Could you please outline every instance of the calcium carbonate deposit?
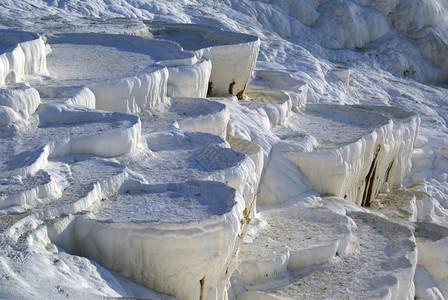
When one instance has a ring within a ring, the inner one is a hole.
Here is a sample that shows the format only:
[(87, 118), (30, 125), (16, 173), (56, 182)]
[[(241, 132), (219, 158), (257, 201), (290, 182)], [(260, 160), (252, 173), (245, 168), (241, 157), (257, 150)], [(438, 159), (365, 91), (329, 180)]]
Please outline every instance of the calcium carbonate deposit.
[(95, 0), (77, 1), (5, 0), (0, 3), (0, 299), (100, 299), (111, 298), (224, 300), (316, 299), (448, 299), (448, 0), (321, 0), (211, 1)]

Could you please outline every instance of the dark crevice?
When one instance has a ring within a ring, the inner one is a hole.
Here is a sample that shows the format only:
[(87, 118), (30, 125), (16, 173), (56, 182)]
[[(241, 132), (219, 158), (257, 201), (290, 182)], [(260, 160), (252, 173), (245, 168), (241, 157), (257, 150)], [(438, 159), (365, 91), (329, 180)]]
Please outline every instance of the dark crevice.
[(242, 91), (241, 89), (241, 91), (236, 94), (238, 95), (236, 95), (239, 100), (243, 100), (244, 96), (244, 92), (246, 88), (247, 84), (246, 84), (243, 89)]
[[(375, 178), (376, 170), (376, 164), (375, 166), (372, 173), (367, 186), (366, 187), (365, 192), (364, 192), (366, 197), (363, 200), (364, 204), (362, 205), (365, 207), (370, 207), (370, 204), (373, 192), (373, 186)], [(367, 195), (366, 193), (367, 191)]]
[(233, 82), (229, 84), (229, 88), (228, 90), (229, 94), (232, 94), (233, 96), (233, 92), (235, 84), (236, 84), (235, 81), (231, 81)]
[(368, 173), (366, 176), (365, 181), (366, 185), (363, 194), (362, 203), (360, 204), (364, 207), (370, 207), (370, 203), (374, 192), (373, 189), (376, 174), (377, 160), (378, 154), (381, 148), (381, 145), (378, 145), (377, 149), (374, 155), (372, 163)]
[(394, 164), (394, 160), (393, 160), (388, 167), (385, 174), (385, 181), (388, 182), (389, 182), (390, 178), (390, 172)]
[(239, 100), (243, 100), (243, 96), (244, 90), (241, 91), (236, 94), (238, 95), (236, 95)]
[(199, 300), (204, 300), (204, 296), (205, 282), (205, 275), (200, 281), (200, 296)]
[(213, 83), (210, 81), (209, 80), (207, 92), (207, 96), (211, 96), (213, 88)]

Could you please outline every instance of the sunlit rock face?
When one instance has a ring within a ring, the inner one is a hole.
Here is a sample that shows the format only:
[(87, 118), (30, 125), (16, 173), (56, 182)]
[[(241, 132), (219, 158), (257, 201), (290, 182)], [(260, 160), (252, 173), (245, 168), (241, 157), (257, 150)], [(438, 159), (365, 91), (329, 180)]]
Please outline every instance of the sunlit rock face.
[[(387, 190), (401, 186), (403, 178), (411, 166), (410, 158), (417, 135), (420, 120), (416, 114), (391, 108), (354, 106), (308, 105), (304, 115), (291, 118), (285, 126), (276, 128), (274, 132), (281, 138), (281, 142), (274, 145), (271, 157), (272, 163), (268, 164), (260, 188), (260, 202), (267, 204), (276, 204), (287, 203), (290, 199), (312, 188), (320, 194), (337, 196), (362, 206), (369, 206), (380, 190)], [(287, 192), (283, 190), (285, 180), (302, 184), (291, 184)], [(291, 131), (291, 128), (307, 128), (307, 131)], [(291, 166), (287, 168), (287, 164), (294, 164), (298, 170)]]
[(336, 255), (342, 254), (351, 240), (351, 228), (350, 219), (344, 216), (322, 211), (306, 209), (293, 209), (283, 210), (282, 209), (260, 213), (257, 220), (260, 230), (255, 238), (247, 238), (241, 247), (239, 255), (239, 269), (234, 275), (236, 283), (234, 288), (242, 292), (244, 285), (254, 285), (268, 282), (288, 269), (292, 270), (321, 264), (327, 262)]
[(446, 298), (448, 294), (446, 283), (448, 279), (446, 260), (443, 254), (446, 248), (448, 233), (446, 227), (424, 222), (417, 222), (416, 227), (417, 232), (416, 235), (417, 243), (419, 251), (418, 261), (420, 269), (418, 275), (422, 277), (419, 283), (419, 287), (418, 294), (424, 297), (432, 297), (437, 298), (442, 296)]
[(0, 85), (7, 83), (12, 84), (24, 81), (26, 75), (30, 75), (36, 73), (46, 74), (46, 50), (44, 40), (38, 35), (33, 33), (3, 30), (0, 34), (1, 40), (0, 44), (2, 53), (0, 56)]
[[(167, 101), (167, 96), (206, 97), (207, 83), (210, 76), (211, 66), (207, 61), (198, 62), (193, 54), (184, 52), (179, 46), (169, 41), (149, 40), (141, 37), (133, 36), (98, 34), (60, 34), (49, 36), (47, 40), (53, 51), (48, 55), (49, 71), (52, 77), (64, 85), (84, 85), (89, 87), (95, 95), (97, 109), (128, 113), (137, 113), (143, 109), (153, 107)], [(63, 60), (69, 62), (63, 64)]]
[(180, 299), (219, 299), (224, 297), (229, 274), (232, 269), (232, 260), (238, 248), (238, 234), (242, 234), (240, 220), (244, 218), (243, 213), (244, 201), (234, 190), (221, 183), (200, 181), (177, 184), (167, 184), (142, 186), (134, 190), (129, 190), (112, 201), (105, 201), (94, 213), (94, 218), (76, 220), (73, 226), (73, 252), (90, 258), (109, 268), (125, 273), (135, 280), (159, 292), (176, 296)]
[(224, 96), (229, 94), (238, 96), (238, 98), (242, 98), (251, 74), (255, 66), (258, 54), (260, 44), (260, 40), (256, 37), (239, 33), (223, 31), (210, 26), (206, 26), (186, 24), (167, 24), (153, 23), (147, 22), (151, 32), (155, 38), (164, 39), (174, 41), (181, 45), (183, 49), (193, 52), (198, 58), (203, 59), (210, 60), (212, 64), (212, 69), (210, 79), (208, 85), (208, 96)]
[[(293, 210), (288, 208), (288, 212), (282, 215), (282, 210), (277, 210), (277, 219), (267, 219), (268, 226), (263, 229), (259, 238), (242, 247), (245, 255), (249, 244), (253, 244), (253, 250), (265, 260), (258, 261), (259, 267), (246, 268), (250, 261), (245, 261), (245, 268), (241, 271), (256, 271), (257, 276), (264, 273), (264, 277), (244, 286), (245, 290), (239, 293), (238, 299), (275, 299), (292, 298), (302, 294), (312, 298), (324, 296), (325, 298), (338, 297), (345, 297), (348, 288), (351, 296), (374, 298), (380, 296), (380, 298), (409, 299), (414, 295), (413, 278), (417, 260), (417, 249), (414, 236), (409, 228), (368, 213), (359, 211), (348, 213), (350, 220), (356, 223), (356, 229), (353, 229), (349, 246), (345, 253), (339, 253), (326, 268), (322, 269), (317, 266), (309, 275), (310, 268), (292, 268), (290, 272), (291, 276), (285, 278), (279, 269), (273, 271), (272, 264), (281, 265), (281, 250), (287, 253), (281, 246), (286, 244), (291, 252), (295, 251), (295, 259), (310, 264), (317, 258), (324, 259), (329, 257), (336, 250), (338, 242), (344, 240), (342, 232), (347, 232), (346, 223), (342, 215), (337, 215), (332, 218), (325, 218), (325, 211), (301, 209), (301, 211), (309, 216), (318, 216), (314, 220), (322, 219), (323, 227), (313, 226), (313, 222), (308, 222), (308, 217), (301, 218), (302, 224), (289, 222), (286, 216), (293, 214)], [(328, 226), (334, 226), (328, 232), (339, 226), (345, 229), (340, 231), (337, 236), (318, 235), (323, 239), (313, 237), (312, 232)], [(294, 230), (287, 228), (294, 225), (300, 227), (308, 227), (301, 238), (293, 239)], [(354, 282), (352, 276), (354, 270), (361, 271), (360, 273), (369, 274), (369, 279)], [(269, 226), (279, 219), (283, 220), (276, 229), (286, 235), (268, 235), (272, 232)], [(322, 280), (329, 283), (336, 281), (343, 289), (330, 289), (322, 285)], [(281, 280), (282, 284), (266, 287), (270, 281), (271, 276), (276, 280)], [(361, 247), (370, 240), (375, 242), (369, 250)], [(262, 251), (267, 248), (274, 250), (268, 255)], [(369, 256), (368, 262), (362, 258), (365, 254)], [(277, 260), (266, 258), (277, 256)], [(401, 249), (398, 251), (390, 251), (390, 249)], [(264, 247), (260, 247), (260, 239)]]

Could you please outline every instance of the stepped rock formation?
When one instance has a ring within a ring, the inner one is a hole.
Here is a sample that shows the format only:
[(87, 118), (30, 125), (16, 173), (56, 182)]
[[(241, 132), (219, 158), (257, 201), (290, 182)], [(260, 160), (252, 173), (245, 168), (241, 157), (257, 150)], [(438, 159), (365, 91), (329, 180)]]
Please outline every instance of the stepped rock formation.
[[(400, 189), (412, 165), (412, 155), (418, 136), (421, 119), (415, 112), (392, 106), (308, 103), (308, 84), (287, 70), (255, 68), (262, 43), (257, 36), (226, 31), (211, 26), (144, 21), (146, 37), (122, 34), (53, 32), (45, 35), (1, 29), (0, 80), (0, 263), (9, 267), (0, 273), (0, 281), (9, 282), (8, 274), (20, 265), (30, 269), (47, 267), (58, 293), (78, 276), (85, 279), (86, 291), (66, 297), (117, 297), (132, 294), (123, 287), (138, 285), (157, 299), (289, 299), (344, 298), (410, 299), (417, 295), (448, 296), (445, 284), (448, 278), (444, 253), (447, 233), (444, 227), (425, 222), (445, 209), (419, 191)], [(345, 32), (329, 42), (354, 48), (385, 35), (390, 28), (381, 6), (377, 12), (362, 19), (366, 27), (379, 26), (385, 32)], [(319, 6), (311, 0), (307, 7), (311, 13), (295, 16), (331, 35), (334, 31), (332, 17), (324, 18), (329, 6), (342, 11), (343, 5), (335, 7), (328, 1)], [(443, 51), (443, 43), (434, 43), (438, 32), (430, 30), (417, 41), (423, 52)], [(350, 68), (334, 67), (328, 76), (336, 78), (346, 91), (350, 91)], [(31, 291), (27, 296), (48, 297), (53, 295)], [(89, 277), (82, 273), (95, 267), (99, 269)]]

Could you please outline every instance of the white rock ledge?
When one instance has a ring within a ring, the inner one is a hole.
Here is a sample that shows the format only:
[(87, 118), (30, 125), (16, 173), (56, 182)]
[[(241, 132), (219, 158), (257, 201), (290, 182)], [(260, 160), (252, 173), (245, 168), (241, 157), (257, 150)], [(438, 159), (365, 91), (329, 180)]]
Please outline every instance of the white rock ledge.
[(292, 108), (298, 111), (304, 109), (307, 102), (308, 84), (298, 79), (293, 77), (292, 71), (275, 70), (261, 70), (259, 69), (255, 71), (254, 76), (250, 82), (248, 88), (266, 88), (270, 90), (279, 90), (289, 95), (292, 103)]
[(417, 241), (418, 251), (418, 264), (426, 269), (437, 285), (433, 287), (435, 292), (440, 291), (444, 298), (448, 298), (448, 261), (446, 253), (446, 248), (448, 245), (448, 228), (435, 224), (423, 222), (417, 222), (415, 228), (415, 233)]
[(213, 134), (225, 138), (226, 136), (227, 125), (230, 117), (229, 111), (224, 104), (217, 102), (199, 98), (172, 98), (171, 101), (172, 107), (176, 109), (178, 113), (182, 112), (187, 118), (181, 118), (176, 121), (180, 129)]
[[(174, 129), (178, 129), (213, 134), (225, 139), (227, 126), (230, 117), (230, 113), (225, 105), (221, 103), (202, 98), (171, 97), (166, 103), (143, 111), (139, 114), (142, 124), (142, 131), (145, 136), (155, 132), (170, 131)], [(151, 149), (155, 149), (161, 146), (153, 144), (148, 146)]]
[[(55, 179), (56, 190), (46, 189), (39, 191), (44, 198), (40, 199), (24, 199), (31, 200), (24, 203), (20, 203), (21, 207), (12, 207), (17, 211), (22, 213), (3, 226), (4, 233), (9, 237), (8, 243), (16, 241), (18, 236), (26, 236), (26, 242), (44, 249), (52, 242), (63, 247), (69, 246), (71, 242), (71, 225), (75, 215), (90, 209), (102, 199), (118, 189), (136, 180), (125, 171), (125, 167), (101, 158), (82, 156), (62, 157), (62, 161), (52, 160), (47, 168), (52, 183)], [(9, 192), (13, 194), (18, 192), (17, 196), (21, 196), (21, 190), (31, 187), (27, 181), (37, 184), (41, 172), (23, 179), (24, 186), (20, 189), (10, 189)], [(30, 211), (30, 207), (35, 208)]]
[(83, 45), (100, 45), (106, 47), (111, 47), (129, 53), (138, 53), (150, 56), (151, 60), (165, 66), (169, 66), (190, 65), (196, 62), (195, 57), (190, 53), (185, 52), (175, 43), (169, 41), (159, 40), (151, 40), (136, 36), (126, 35), (105, 34), (87, 33), (64, 33), (64, 34), (47, 35), (47, 43), (51, 45), (58, 44)]
[[(300, 172), (293, 176), (300, 176), (305, 175), (314, 190), (322, 195), (332, 195), (342, 198), (359, 205), (368, 206), (380, 189), (386, 191), (393, 188), (400, 187), (404, 176), (411, 166), (411, 155), (418, 132), (420, 121), (418, 115), (398, 108), (373, 106), (342, 106), (309, 104), (304, 114), (295, 114), (288, 121), (284, 127), (280, 126), (274, 129), (274, 133), (284, 140), (285, 145), (304, 142), (305, 135), (290, 130), (294, 128), (301, 128), (305, 132), (315, 138), (316, 143), (310, 147), (297, 147), (305, 150), (295, 151), (289, 146), (285, 146), (282, 151), (272, 152), (276, 155), (283, 155), (298, 167)], [(270, 182), (265, 194), (261, 191), (260, 197), (265, 204), (274, 204), (270, 199), (284, 203), (288, 201), (288, 194), (281, 190), (276, 191), (275, 183)], [(308, 190), (307, 181), (299, 180), (306, 184), (302, 190)], [(274, 169), (269, 170), (269, 164), (266, 172), (278, 172)], [(279, 196), (271, 197), (270, 194), (283, 195), (283, 199)], [(270, 175), (265, 180), (277, 177)]]
[(194, 97), (206, 97), (211, 68), (211, 63), (207, 60), (198, 60), (192, 53), (183, 51), (180, 46), (173, 42), (158, 40), (150, 40), (135, 36), (100, 34), (90, 34), (72, 33), (47, 36), (47, 42), (53, 50), (48, 56), (48, 67), (52, 80), (45, 83), (54, 85), (54, 80), (63, 86), (84, 86), (90, 88), (94, 93), (96, 102), (95, 107), (99, 109), (118, 112), (135, 114), (147, 108), (156, 106), (167, 101), (167, 96)]
[(250, 242), (243, 243), (240, 251), (238, 273), (235, 277), (245, 285), (245, 289), (270, 281), (278, 274), (283, 272), (287, 269), (302, 268), (327, 262), (337, 254), (343, 254), (351, 238), (351, 222), (346, 216), (336, 214), (321, 210), (300, 209), (294, 208), (286, 210), (263, 211), (258, 217), (266, 222), (260, 229), (256, 237)]
[(138, 188), (117, 196), (102, 203), (94, 215), (75, 220), (72, 231), (72, 249), (76, 254), (88, 257), (107, 267), (118, 271), (159, 292), (176, 296), (180, 299), (220, 299), (225, 298), (228, 279), (232, 271), (232, 260), (236, 252), (244, 218), (243, 213), (244, 201), (235, 190), (221, 183), (204, 181), (192, 181), (178, 184), (143, 185)]
[(155, 38), (174, 41), (178, 43), (186, 50), (194, 52), (197, 57), (212, 61), (212, 69), (208, 91), (208, 96), (224, 96), (230, 94), (242, 97), (257, 60), (260, 44), (258, 37), (245, 34), (225, 31), (219, 29), (211, 26), (187, 24), (172, 24), (147, 22), (151, 32)]
[(6, 178), (0, 177), (1, 184), (0, 187), (0, 208), (3, 209), (14, 206), (21, 206), (26, 209), (37, 203), (42, 203), (46, 197), (59, 195), (61, 192), (61, 188), (56, 180), (46, 171), (41, 170), (33, 176), (28, 176), (20, 177), (18, 176)]
[(39, 92), (41, 103), (56, 102), (64, 102), (67, 104), (75, 104), (83, 106), (94, 109), (96, 105), (95, 100), (96, 102), (95, 96), (91, 90), (85, 87), (79, 86), (75, 86), (71, 87), (67, 86), (49, 85), (42, 85), (34, 87)]
[(4, 30), (0, 30), (0, 86), (6, 83), (11, 84), (17, 83), (23, 81), (27, 75), (38, 73), (46, 74), (46, 49), (44, 41), (38, 34), (27, 32)]
[(172, 67), (168, 68), (169, 72), (168, 88), (167, 95), (171, 97), (197, 97), (204, 98), (207, 96), (208, 84), (212, 70), (212, 63), (208, 60), (203, 60), (195, 64), (186, 66)]
[(247, 164), (249, 167), (245, 176), (241, 176), (242, 183), (239, 189), (245, 200), (247, 209), (251, 218), (256, 214), (256, 202), (259, 184), (263, 168), (264, 162), (264, 156), (261, 147), (254, 143), (250, 141), (232, 136), (229, 133), (226, 139), (229, 144), (230, 144), (231, 148), (235, 150), (245, 154), (252, 160), (253, 164)]
[(255, 110), (261, 115), (267, 115), (271, 126), (272, 127), (283, 124), (287, 119), (290, 115), (292, 110), (292, 101), (289, 95), (283, 91), (279, 90), (273, 90), (265, 88), (256, 88), (249, 86), (246, 90), (245, 94), (249, 100), (238, 102), (242, 105)]
[(39, 95), (36, 90), (32, 88), (22, 87), (17, 87), (19, 88), (0, 89), (0, 105), (7, 106), (11, 108), (23, 118), (27, 118), (31, 116), (36, 110), (40, 103)]
[(417, 249), (413, 233), (409, 228), (365, 212), (353, 212), (348, 215), (356, 224), (357, 228), (352, 230), (352, 238), (345, 252), (336, 257), (321, 267), (314, 267), (294, 270), (281, 280), (254, 291), (247, 291), (240, 294), (237, 299), (295, 299), (299, 294), (301, 299), (344, 299), (348, 295), (356, 299), (410, 299), (414, 297), (413, 278), (417, 263)]
[[(140, 151), (123, 159), (124, 165), (132, 162), (129, 168), (141, 174), (150, 182), (164, 182), (183, 181), (189, 179), (211, 180), (221, 182), (236, 189), (244, 198), (248, 214), (252, 215), (255, 210), (255, 204), (257, 190), (262, 168), (262, 151), (258, 146), (251, 142), (240, 139), (230, 139), (229, 143), (217, 136), (199, 132), (183, 131), (178, 129), (169, 131), (155, 132), (145, 135), (148, 147), (155, 152), (154, 158)], [(143, 132), (145, 132), (145, 121), (143, 121)]]
[(411, 189), (401, 188), (393, 190), (387, 193), (379, 193), (371, 204), (370, 209), (372, 211), (376, 211), (386, 216), (391, 220), (394, 220), (400, 222), (413, 222), (417, 221), (418, 215), (418, 202), (421, 202), (423, 198), (425, 193), (416, 191)]
[(1, 135), (0, 149), (3, 154), (0, 160), (0, 169), (10, 175), (17, 175), (26, 176), (46, 167), (48, 159), (73, 154), (91, 154), (106, 157), (111, 157), (131, 152), (136, 149), (140, 143), (141, 125), (139, 118), (134, 116), (108, 112), (104, 112), (90, 109), (84, 106), (62, 102), (41, 104), (38, 110), (33, 116), (32, 125), (23, 132), (20, 137), (13, 142), (9, 140), (8, 132)]

